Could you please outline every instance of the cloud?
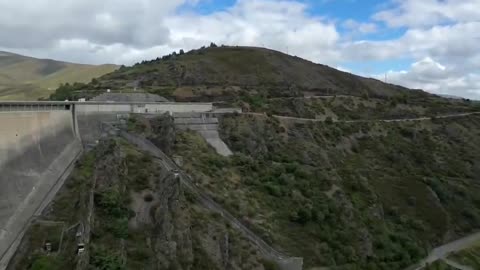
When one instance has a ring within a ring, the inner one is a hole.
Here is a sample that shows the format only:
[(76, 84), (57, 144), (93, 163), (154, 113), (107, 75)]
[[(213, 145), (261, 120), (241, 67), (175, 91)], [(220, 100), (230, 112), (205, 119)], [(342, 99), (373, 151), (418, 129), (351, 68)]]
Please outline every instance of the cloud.
[[(222, 10), (204, 14), (195, 12), (195, 6), (205, 0), (66, 0), (62, 1), (46, 0), (0, 0), (0, 49), (37, 57), (58, 59), (82, 63), (102, 63), (131, 64), (146, 59), (152, 59), (181, 49), (190, 50), (214, 42), (218, 44), (260, 46), (275, 49), (305, 58), (315, 62), (344, 67), (346, 63), (383, 61), (391, 63), (396, 61), (408, 59), (414, 63), (408, 71), (391, 71), (391, 78), (400, 84), (433, 91), (449, 91), (480, 96), (478, 82), (480, 63), (480, 53), (478, 49), (480, 22), (480, 0), (421, 0), (393, 0), (372, 16), (372, 20), (362, 21), (352, 19), (340, 20), (335, 18), (328, 20), (320, 15), (312, 15), (308, 1), (296, 0), (237, 0), (233, 5)], [(402, 32), (400, 36), (383, 40), (361, 40), (362, 37), (380, 36), (393, 30)]]
[(342, 26), (348, 30), (353, 32), (357, 32), (363, 34), (367, 34), (374, 33), (378, 31), (378, 26), (374, 23), (363, 23), (352, 19), (348, 19), (342, 23)]
[(167, 23), (172, 30), (171, 41), (173, 46), (187, 45), (186, 49), (195, 48), (202, 44), (207, 44), (211, 41), (221, 44), (239, 45), (262, 46), (286, 52), (320, 62), (335, 62), (338, 57), (336, 46), (339, 39), (339, 35), (335, 25), (322, 21), (321, 18), (311, 17), (306, 14), (307, 9), (306, 5), (291, 1), (241, 0), (233, 7), (227, 11), (203, 16), (193, 14), (189, 15), (180, 15), (168, 18)]
[(398, 0), (394, 0), (392, 8), (378, 12), (372, 17), (376, 20), (384, 22), (391, 27), (428, 27), (436, 25), (452, 23), (477, 21), (480, 17), (480, 0)]
[(47, 0), (38, 0), (34, 1), (24, 0), (13, 1), (7, 0), (0, 0), (0, 9), (3, 13), (0, 17), (0, 39), (2, 47), (19, 48), (49, 48), (61, 39), (83, 39), (96, 44), (107, 45), (119, 43), (134, 47), (147, 47), (167, 42), (169, 38), (169, 29), (163, 24), (163, 17), (173, 13), (178, 6), (189, 3), (185, 0), (173, 0), (165, 1), (145, 0), (141, 1), (131, 0), (107, 0), (103, 1), (89, 0), (65, 0), (61, 1)]
[(437, 26), (427, 29), (411, 29), (406, 31), (404, 35), (397, 39), (382, 41), (357, 41), (344, 44), (343, 48), (347, 58), (354, 60), (375, 60), (396, 59), (408, 57), (414, 57), (419, 58), (428, 55), (444, 59), (449, 59), (453, 61), (463, 61), (480, 53), (478, 49), (480, 22), (467, 22), (453, 25)]
[[(205, 15), (176, 12), (177, 8), (192, 1), (179, 0), (169, 1), (143, 0), (99, 1), (87, 0), (83, 1), (67, 0), (56, 4), (51, 0), (38, 0), (36, 6), (23, 10), (20, 4), (5, 0), (0, 0), (0, 9), (9, 11), (10, 17), (0, 17), (0, 47), (13, 49), (19, 53), (36, 54), (75, 61), (98, 63), (110, 62), (131, 64), (146, 58), (154, 58), (181, 49), (189, 50), (214, 42), (221, 44), (263, 46), (286, 52), (319, 62), (335, 63), (338, 58), (336, 47), (339, 35), (334, 24), (322, 21), (320, 17), (312, 17), (307, 14), (307, 5), (294, 1), (254, 0), (240, 0), (233, 6), (226, 10)], [(32, 16), (40, 19), (38, 24), (30, 23)], [(47, 8), (55, 4), (61, 6), (54, 9)]]
[[(474, 73), (460, 74), (453, 69), (447, 67), (429, 57), (425, 58), (412, 64), (409, 70), (397, 71), (391, 71), (387, 72), (388, 83), (400, 84), (415, 89), (423, 89), (430, 92), (438, 94), (447, 94), (477, 99), (480, 97), (480, 76)], [(379, 79), (384, 80), (384, 74), (373, 76)]]
[(425, 28), (413, 28), (406, 30), (402, 36), (396, 39), (381, 41), (356, 41), (342, 44), (342, 55), (350, 61), (386, 61), (410, 59), (415, 59), (409, 71), (390, 72), (391, 81), (398, 84), (442, 94), (449, 94), (468, 97), (480, 100), (480, 86), (478, 82), (480, 63), (480, 50), (478, 50), (480, 22), (473, 21), (471, 22), (459, 22), (454, 24), (433, 26)]

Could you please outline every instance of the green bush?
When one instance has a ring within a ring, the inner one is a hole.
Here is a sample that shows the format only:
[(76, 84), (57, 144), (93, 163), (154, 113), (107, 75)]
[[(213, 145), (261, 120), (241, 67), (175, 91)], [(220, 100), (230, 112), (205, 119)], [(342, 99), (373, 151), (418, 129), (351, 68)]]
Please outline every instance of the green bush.
[(101, 270), (124, 270), (125, 268), (121, 260), (120, 256), (106, 249), (96, 247), (96, 248), (93, 249), (93, 254), (91, 254), (90, 261), (90, 265), (94, 267), (94, 269)]
[(98, 208), (103, 212), (109, 216), (117, 218), (121, 218), (125, 217), (129, 215), (128, 209), (123, 206), (124, 202), (124, 197), (117, 190), (113, 189), (109, 189), (101, 191), (95, 194), (95, 203)]
[(35, 258), (30, 269), (33, 270), (62, 270), (62, 268), (61, 264), (58, 259), (54, 256), (53, 256), (42, 255)]

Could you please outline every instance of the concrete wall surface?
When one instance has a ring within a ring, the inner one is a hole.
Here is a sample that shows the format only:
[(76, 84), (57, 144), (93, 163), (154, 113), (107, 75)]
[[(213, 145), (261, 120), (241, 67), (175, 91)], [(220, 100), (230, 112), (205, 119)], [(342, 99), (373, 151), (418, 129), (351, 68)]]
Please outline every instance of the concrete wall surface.
[(232, 151), (229, 148), (221, 138), (218, 132), (218, 127), (219, 123), (218, 118), (215, 117), (215, 114), (205, 113), (186, 113), (182, 112), (173, 114), (175, 127), (181, 130), (191, 130), (196, 131), (205, 139), (207, 143), (215, 149), (217, 153), (223, 156), (229, 156), (233, 155)]
[(115, 112), (104, 112), (100, 113), (82, 112), (77, 112), (76, 117), (78, 128), (78, 132), (84, 145), (93, 145), (103, 136), (104, 132), (103, 122), (109, 123), (118, 122), (120, 118), (129, 116), (128, 114)]
[(170, 102), (154, 103), (90, 103), (87, 102), (83, 103), (75, 103), (76, 112), (81, 113), (104, 113), (108, 112), (129, 113), (147, 113), (164, 112), (168, 111), (173, 112), (207, 112), (213, 110), (213, 103), (174, 103)]
[(74, 123), (71, 111), (66, 110), (62, 111), (26, 112), (0, 112), (0, 119), (0, 246), (0, 260), (2, 260), (9, 247), (15, 242), (35, 212), (40, 206), (51, 189), (70, 164), (82, 150), (81, 144), (74, 131)]

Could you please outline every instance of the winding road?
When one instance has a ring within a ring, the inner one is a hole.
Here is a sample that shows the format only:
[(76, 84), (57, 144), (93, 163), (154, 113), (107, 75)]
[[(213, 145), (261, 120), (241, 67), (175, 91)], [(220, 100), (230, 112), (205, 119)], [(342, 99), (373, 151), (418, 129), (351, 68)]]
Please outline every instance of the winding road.
[[(425, 121), (435, 119), (440, 119), (453, 118), (464, 117), (474, 115), (480, 115), (480, 112), (470, 112), (466, 113), (461, 113), (441, 115), (430, 117), (405, 118), (391, 119), (378, 119), (356, 120), (339, 120), (334, 122), (339, 123), (357, 123), (378, 122), (383, 122), (387, 123), (394, 122), (404, 122), (421, 121)], [(281, 120), (289, 120), (299, 122), (326, 122), (326, 119), (321, 119), (305, 118), (285, 116), (275, 115), (271, 116)], [(261, 116), (266, 117), (268, 116), (264, 113), (246, 112), (242, 114), (248, 115)]]
[[(432, 250), (428, 256), (420, 262), (414, 265), (409, 267), (408, 270), (419, 270), (424, 268), (428, 264), (430, 264), (438, 260), (444, 260), (448, 264), (457, 268), (462, 269), (448, 262), (453, 262), (447, 259), (447, 258), (451, 253), (461, 251), (470, 247), (480, 242), (480, 232), (478, 232), (473, 234), (438, 247)], [(456, 265), (460, 265), (457, 262)], [(462, 268), (467, 269), (469, 268)]]

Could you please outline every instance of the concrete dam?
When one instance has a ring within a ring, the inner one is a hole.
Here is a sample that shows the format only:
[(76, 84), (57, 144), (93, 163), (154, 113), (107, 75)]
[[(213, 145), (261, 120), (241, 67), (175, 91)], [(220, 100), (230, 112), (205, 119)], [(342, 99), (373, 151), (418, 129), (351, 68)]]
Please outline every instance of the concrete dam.
[(175, 103), (171, 102), (151, 103), (70, 102), (0, 102), (0, 269), (4, 269), (13, 255), (33, 217), (40, 214), (53, 198), (73, 168), (75, 162), (83, 151), (83, 146), (94, 142), (100, 138), (102, 122), (108, 122), (117, 121), (120, 116), (132, 113), (185, 113), (194, 112), (199, 113), (212, 111), (214, 106), (210, 103)]

